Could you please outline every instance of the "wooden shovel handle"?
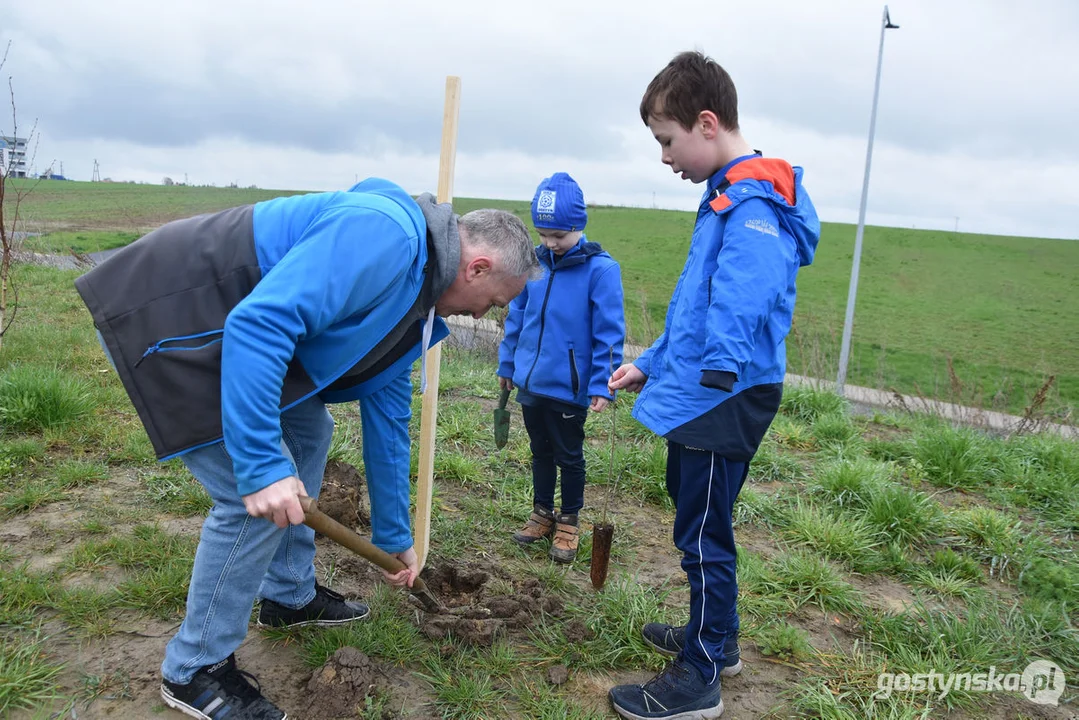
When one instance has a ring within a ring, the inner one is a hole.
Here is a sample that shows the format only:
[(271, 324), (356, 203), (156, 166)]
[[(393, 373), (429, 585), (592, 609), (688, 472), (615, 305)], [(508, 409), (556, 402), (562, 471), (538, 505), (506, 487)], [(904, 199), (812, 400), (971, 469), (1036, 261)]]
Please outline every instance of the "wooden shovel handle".
[[(320, 511), (315, 500), (302, 495), (299, 500), (304, 512), (304, 524), (344, 547), (349, 549), (390, 573), (396, 573), (408, 567), (401, 560), (379, 548), (355, 532)], [(426, 584), (417, 576), (414, 580), (411, 592), (422, 592), (426, 590)]]

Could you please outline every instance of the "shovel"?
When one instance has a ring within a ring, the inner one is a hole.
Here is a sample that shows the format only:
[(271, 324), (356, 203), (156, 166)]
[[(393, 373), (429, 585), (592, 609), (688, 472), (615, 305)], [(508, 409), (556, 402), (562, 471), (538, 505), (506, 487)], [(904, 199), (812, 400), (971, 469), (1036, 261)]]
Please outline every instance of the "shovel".
[[(319, 510), (316, 501), (309, 497), (298, 497), (305, 515), (304, 524), (380, 567), (392, 574), (406, 568), (405, 564), (395, 557), (384, 551), (356, 533)], [(444, 611), (445, 607), (429, 590), (423, 580), (416, 576), (409, 592), (427, 612), (438, 613)]]
[(510, 389), (501, 389), (499, 405), (494, 411), (494, 436), (496, 447), (501, 450), (506, 444), (508, 440), (511, 413), (505, 409), (510, 395)]

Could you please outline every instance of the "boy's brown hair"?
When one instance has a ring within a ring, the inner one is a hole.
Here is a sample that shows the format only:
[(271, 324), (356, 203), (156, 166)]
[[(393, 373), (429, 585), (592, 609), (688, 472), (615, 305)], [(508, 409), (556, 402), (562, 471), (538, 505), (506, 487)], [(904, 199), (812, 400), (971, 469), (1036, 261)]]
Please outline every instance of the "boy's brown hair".
[(711, 58), (698, 51), (687, 51), (677, 55), (650, 82), (641, 101), (640, 110), (642, 120), (647, 126), (649, 117), (668, 118), (677, 121), (687, 132), (693, 127), (702, 111), (709, 110), (715, 113), (722, 127), (730, 132), (738, 130), (737, 94), (734, 83), (728, 73)]

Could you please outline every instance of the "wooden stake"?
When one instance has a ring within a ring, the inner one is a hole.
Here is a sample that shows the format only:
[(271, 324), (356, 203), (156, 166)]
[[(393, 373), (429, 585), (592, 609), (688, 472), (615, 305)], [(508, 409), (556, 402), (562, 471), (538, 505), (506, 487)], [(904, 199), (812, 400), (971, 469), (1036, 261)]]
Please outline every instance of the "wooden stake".
[[(427, 389), (422, 399), (416, 504), (414, 523), (414, 542), (420, 568), (424, 568), (429, 548), (431, 511), (433, 492), (433, 468), (434, 460), (441, 350), (441, 345), (437, 344), (428, 350), (426, 368)], [(460, 77), (447, 76), (437, 196), (438, 203), (451, 202), (453, 197), (453, 185), (461, 85)]]

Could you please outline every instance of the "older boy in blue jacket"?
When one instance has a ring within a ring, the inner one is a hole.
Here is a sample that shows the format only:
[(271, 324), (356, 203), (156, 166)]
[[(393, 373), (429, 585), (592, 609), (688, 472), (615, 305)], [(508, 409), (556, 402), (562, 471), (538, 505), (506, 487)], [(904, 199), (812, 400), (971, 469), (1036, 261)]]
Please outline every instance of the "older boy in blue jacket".
[[(518, 543), (529, 544), (553, 535), (549, 556), (557, 562), (570, 563), (576, 557), (579, 536), (578, 515), (584, 504), (585, 462), (583, 453), (584, 427), (588, 409), (601, 413), (615, 395), (606, 386), (612, 363), (621, 363), (624, 334), (623, 294), (618, 263), (596, 243), (588, 241), (583, 233), (588, 216), (581, 189), (569, 174), (559, 172), (540, 182), (532, 203), (532, 220), (542, 241), (535, 252), (547, 275), (529, 283), (510, 305), (505, 324), (505, 335), (499, 350), (499, 385), (504, 389), (518, 388), (517, 397), (531, 441), (534, 496), (534, 509), (525, 527), (513, 536)], [(556, 467), (561, 469), (561, 512), (554, 513)]]
[(615, 686), (608, 694), (616, 711), (628, 718), (717, 718), (723, 711), (719, 677), (740, 672), (732, 509), (754, 455), (779, 406), (785, 370), (785, 339), (791, 327), (798, 268), (811, 264), (819, 236), (819, 220), (801, 181), (802, 170), (754, 151), (739, 131), (735, 85), (720, 65), (698, 52), (686, 52), (675, 57), (650, 83), (640, 105), (641, 117), (661, 146), (661, 161), (684, 179), (705, 185), (686, 263), (670, 301), (663, 334), (634, 363), (621, 366), (611, 377), (609, 388), (640, 391), (633, 416), (668, 441), (667, 486), (675, 506), (674, 536), (690, 586), (690, 620), (684, 628), (654, 623), (643, 628), (645, 639), (659, 651), (677, 658), (648, 684)]

